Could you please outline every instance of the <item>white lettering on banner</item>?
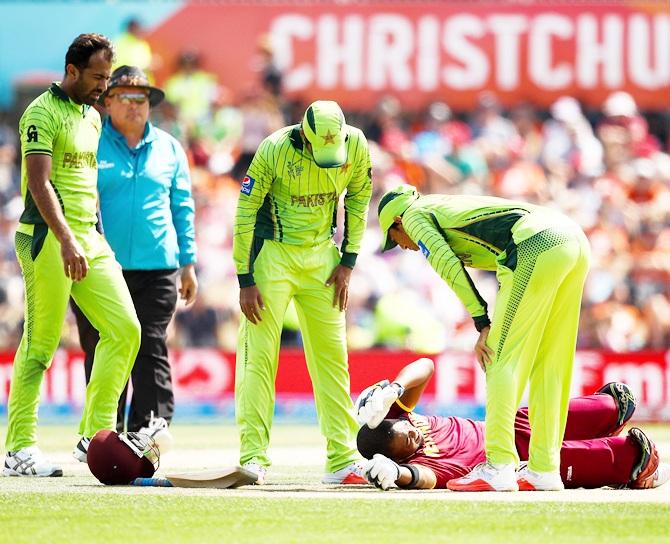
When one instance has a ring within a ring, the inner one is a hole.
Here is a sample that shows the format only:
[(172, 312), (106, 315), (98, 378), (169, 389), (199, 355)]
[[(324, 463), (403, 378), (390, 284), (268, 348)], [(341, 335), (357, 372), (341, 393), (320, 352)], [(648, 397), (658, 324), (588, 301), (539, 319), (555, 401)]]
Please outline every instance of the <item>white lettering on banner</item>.
[(445, 23), (443, 37), (443, 44), (446, 52), (464, 66), (448, 65), (443, 71), (443, 81), (447, 86), (455, 89), (462, 90), (482, 87), (486, 82), (489, 76), (489, 62), (485, 54), (475, 45), (469, 41), (468, 37), (479, 39), (485, 35), (486, 29), (481, 19), (473, 15), (459, 15), (451, 18)]
[[(50, 368), (49, 377), (48, 381), (44, 380), (42, 384), (41, 397), (41, 402), (52, 402), (56, 404), (65, 404), (71, 400), (69, 398), (70, 394), (69, 388), (70, 382), (69, 367), (67, 353), (59, 349), (54, 356)], [(84, 365), (78, 367), (79, 371), (84, 375)], [(80, 364), (82, 359), (79, 359)]]
[(173, 380), (175, 396), (186, 402), (193, 400), (218, 399), (230, 384), (231, 378), (228, 362), (221, 351), (214, 349), (190, 349), (181, 352), (178, 357), (174, 357), (173, 368)]
[(605, 383), (619, 381), (628, 384), (635, 393), (637, 397), (643, 399), (646, 407), (651, 408), (659, 408), (667, 402), (667, 396), (664, 381), (664, 373), (661, 366), (653, 362), (637, 363), (611, 363), (607, 364), (604, 370), (603, 377)]
[(459, 397), (459, 391), (462, 385), (468, 385), (471, 380), (471, 357), (467, 354), (461, 354), (445, 353), (436, 358), (435, 370), (436, 390), (436, 400), (442, 404), (450, 404), (456, 402)]
[(545, 14), (537, 17), (532, 24), (529, 37), (529, 74), (531, 81), (539, 87), (552, 90), (568, 86), (572, 83), (572, 70), (567, 62), (553, 66), (553, 41), (551, 37), (555, 36), (559, 39), (566, 40), (572, 37), (574, 31), (572, 22), (569, 18), (556, 14)]
[(80, 406), (84, 406), (86, 397), (86, 380), (84, 366), (84, 356), (79, 356), (77, 357), (72, 357), (69, 362), (68, 369), (70, 376), (70, 397), (75, 405)]
[(438, 87), (438, 81), (440, 61), (439, 50), (439, 20), (435, 17), (428, 16), (423, 17), (419, 20), (418, 43), (418, 53), (416, 57), (417, 69), (417, 84), (420, 90), (431, 91)]
[[(602, 20), (602, 29), (599, 33), (598, 24), (598, 19), (593, 15), (580, 15), (577, 20), (577, 46), (576, 51), (577, 81), (580, 86), (586, 88), (595, 88), (601, 80), (599, 66), (602, 66), (602, 81), (607, 88), (619, 88), (623, 83), (623, 19), (617, 15), (606, 15)], [(603, 34), (599, 42), (598, 34)]]
[(342, 82), (345, 88), (352, 89), (360, 88), (363, 84), (363, 57), (359, 53), (363, 47), (363, 19), (359, 16), (344, 17), (341, 40), (339, 36), (339, 27), (335, 16), (329, 15), (321, 17), (318, 24), (317, 41), (317, 84), (326, 90), (337, 86), (339, 73), (343, 73)]
[[(441, 18), (427, 13), (417, 19), (400, 14), (386, 13), (371, 15), (321, 15), (283, 14), (273, 19), (270, 26), (278, 67), (284, 71), (286, 91), (297, 92), (316, 86), (322, 89), (400, 91), (415, 88), (429, 93), (445, 87), (464, 91), (481, 89), (492, 82), (499, 90), (514, 91), (527, 79), (541, 89), (558, 91), (576, 84), (585, 90), (598, 87), (619, 88), (628, 80), (643, 89), (655, 90), (670, 83), (670, 16), (665, 13), (652, 14), (634, 13), (629, 15), (584, 13), (573, 17), (551, 11), (532, 16), (512, 13), (492, 13), (485, 16), (463, 13)], [(314, 49), (314, 56), (310, 59), (299, 53)]]
[(654, 32), (651, 31), (649, 18), (641, 14), (636, 14), (631, 17), (628, 35), (628, 41), (629, 67), (631, 80), (641, 87), (649, 89), (657, 89), (670, 84), (670, 16), (664, 14), (656, 16), (654, 20)]
[(73, 355), (64, 349), (58, 349), (55, 353), (48, 372), (41, 386), (41, 402), (60, 405), (66, 405), (70, 404), (79, 408), (85, 404), (86, 390), (86, 385), (83, 355)]
[(279, 69), (285, 71), (284, 84), (287, 91), (304, 89), (313, 85), (314, 75), (314, 69), (306, 63), (293, 67), (294, 55), (294, 48), (299, 49), (301, 44), (294, 45), (293, 40), (300, 41), (306, 41), (313, 37), (314, 31), (312, 19), (301, 15), (292, 14), (279, 17), (272, 22), (271, 29), (272, 42), (276, 52), (276, 61)]
[[(436, 387), (436, 401), (441, 404), (451, 404), (465, 397), (478, 402), (484, 402), (486, 388), (485, 375), (479, 367), (473, 354), (466, 352), (445, 352), (436, 359), (436, 369), (435, 373)], [(464, 392), (471, 392), (470, 395)]]
[(394, 89), (403, 90), (409, 89), (413, 83), (411, 71), (409, 65), (413, 51), (414, 34), (410, 21), (401, 15), (385, 14), (371, 17), (370, 21), (367, 74), (369, 88), (377, 90), (389, 87)]
[(497, 82), (502, 90), (511, 90), (516, 88), (519, 84), (520, 35), (527, 30), (527, 17), (521, 15), (508, 14), (504, 15), (494, 15), (489, 18), (489, 26), (495, 36), (495, 58), (494, 63)]

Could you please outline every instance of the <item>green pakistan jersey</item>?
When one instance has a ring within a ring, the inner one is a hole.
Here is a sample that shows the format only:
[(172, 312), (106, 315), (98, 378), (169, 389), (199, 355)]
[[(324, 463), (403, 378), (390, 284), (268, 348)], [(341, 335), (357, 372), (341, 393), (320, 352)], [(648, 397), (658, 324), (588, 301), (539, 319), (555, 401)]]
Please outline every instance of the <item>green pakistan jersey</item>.
[(347, 160), (343, 166), (331, 168), (321, 168), (317, 166), (308, 150), (304, 148), (298, 124), (278, 130), (261, 143), (244, 178), (238, 203), (234, 231), (233, 255), (241, 287), (253, 285), (253, 264), (262, 240), (271, 240), (297, 246), (315, 246), (331, 238), (337, 225), (337, 209), (340, 195), (346, 191), (344, 202), (345, 214), (341, 264), (353, 267), (360, 248), (367, 220), (367, 212), (372, 189), (370, 157), (366, 138), (358, 128), (347, 126)]
[[(96, 214), (97, 206), (97, 152), (101, 126), (100, 116), (95, 109), (87, 105), (80, 105), (73, 102), (58, 84), (54, 83), (49, 89), (34, 100), (25, 111), (20, 120), (19, 128), (23, 158), (31, 154), (46, 154), (52, 157), (50, 180), (54, 188), (66, 219), (68, 223), (93, 224), (97, 222)], [(45, 224), (28, 188), (25, 160), (22, 160), (21, 191), (26, 206), (19, 222), (30, 224)]]
[[(478, 292), (464, 267), (495, 271), (500, 264), (514, 270), (516, 266), (516, 244), (545, 228), (548, 217), (552, 215), (552, 211), (531, 204), (484, 196), (446, 195), (426, 195), (418, 198), (403, 214), (402, 223), (408, 235), (418, 246), (433, 268), (453, 290), (474, 319), (478, 328), (488, 325), (487, 305)], [(519, 221), (519, 219), (533, 217), (531, 221)], [(540, 214), (545, 220), (535, 220)]]

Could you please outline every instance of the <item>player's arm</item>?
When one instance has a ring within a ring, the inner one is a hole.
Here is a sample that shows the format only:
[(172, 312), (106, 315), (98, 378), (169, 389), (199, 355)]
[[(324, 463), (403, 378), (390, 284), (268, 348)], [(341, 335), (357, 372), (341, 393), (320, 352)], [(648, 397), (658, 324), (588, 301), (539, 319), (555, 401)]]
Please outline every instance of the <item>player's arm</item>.
[(237, 205), (233, 236), (233, 257), (240, 287), (240, 307), (242, 312), (251, 323), (255, 324), (261, 320), (260, 311), (265, 308), (262, 296), (255, 284), (253, 273), (253, 262), (254, 232), (256, 224), (256, 216), (270, 189), (273, 180), (272, 155), (273, 146), (271, 141), (266, 139), (261, 144), (256, 152), (242, 185)]
[(480, 332), (491, 324), (487, 313), (487, 303), (480, 295), (461, 261), (451, 248), (440, 231), (436, 218), (432, 215), (420, 212), (413, 213), (410, 211), (403, 217), (402, 224), (405, 230), (412, 240), (419, 245), (433, 268), (450, 287), (461, 301), (474, 320), (475, 326)]
[(361, 131), (357, 130), (351, 136), (356, 143), (348, 158), (352, 162), (353, 174), (347, 186), (344, 202), (344, 235), (341, 250), (342, 254), (340, 263), (334, 270), (326, 282), (326, 286), (335, 285), (333, 305), (338, 306), (341, 311), (346, 309), (348, 301), (348, 289), (351, 273), (355, 265), (365, 231), (370, 200), (372, 192), (371, 163), (367, 141)]
[(42, 217), (61, 245), (61, 253), (65, 275), (75, 281), (79, 281), (87, 275), (88, 265), (83, 249), (77, 241), (65, 218), (53, 186), (49, 180), (52, 161), (51, 156), (33, 153), (25, 156), (28, 189)]
[(437, 478), (435, 472), (429, 468), (419, 464), (412, 463), (408, 464), (399, 465), (399, 476), (395, 483), (401, 488), (412, 489), (434, 489), (437, 483)]
[(366, 463), (364, 471), (367, 480), (378, 488), (384, 490), (388, 490), (397, 487), (407, 489), (431, 489), (435, 487), (437, 483), (437, 474), (430, 468), (417, 463), (405, 464), (398, 464), (389, 458), (381, 454), (375, 454), (372, 459)]
[(58, 123), (49, 110), (38, 106), (33, 106), (26, 111), (20, 122), (20, 133), (23, 159), (25, 163), (27, 179), (27, 188), (42, 218), (60, 243), (65, 275), (77, 282), (87, 275), (88, 265), (84, 252), (66, 221), (55, 190), (50, 180), (52, 165), (53, 142), (58, 129)]
[(356, 418), (360, 425), (366, 425), (372, 429), (376, 428), (386, 417), (398, 417), (393, 415), (394, 411), (401, 412), (409, 412), (413, 410), (425, 388), (434, 371), (434, 362), (427, 358), (421, 358), (405, 366), (398, 374), (392, 383), (385, 379), (365, 389), (359, 396), (355, 403)]
[(176, 233), (179, 251), (180, 279), (179, 294), (186, 304), (191, 304), (197, 296), (198, 284), (195, 272), (196, 253), (195, 230), (195, 212), (191, 189), (191, 183), (186, 155), (180, 145), (175, 141), (173, 143), (176, 162), (176, 167), (170, 190), (170, 206), (172, 218)]
[(361, 131), (357, 131), (356, 148), (353, 153), (354, 157), (353, 164), (354, 172), (348, 184), (344, 201), (345, 214), (344, 219), (344, 236), (341, 249), (342, 253), (341, 264), (350, 268), (354, 267), (361, 245), (367, 223), (368, 210), (372, 192), (371, 161), (367, 141)]
[(434, 362), (428, 358), (420, 358), (403, 367), (393, 381), (393, 383), (398, 383), (403, 387), (404, 391), (397, 401), (405, 411), (412, 411), (416, 406), (434, 372)]

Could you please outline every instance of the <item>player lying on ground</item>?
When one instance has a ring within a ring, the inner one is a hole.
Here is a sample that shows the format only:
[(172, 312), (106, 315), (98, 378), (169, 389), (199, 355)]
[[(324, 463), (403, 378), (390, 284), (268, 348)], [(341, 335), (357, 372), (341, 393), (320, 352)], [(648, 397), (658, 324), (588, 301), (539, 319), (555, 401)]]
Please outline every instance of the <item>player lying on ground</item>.
[[(367, 459), (366, 476), (371, 483), (384, 490), (397, 487), (409, 489), (459, 488), (448, 482), (466, 474), (479, 464), (485, 462), (484, 437), (484, 422), (457, 417), (423, 416), (413, 411), (434, 371), (434, 364), (430, 359), (422, 358), (405, 366), (390, 385), (386, 380), (369, 388), (361, 394), (356, 404), (359, 421), (363, 425), (358, 434), (357, 443), (360, 453)], [(618, 436), (636, 408), (634, 396), (625, 384), (613, 383), (605, 386), (593, 395), (571, 399), (566, 430), (561, 450), (560, 476), (566, 488), (595, 488), (605, 486), (639, 488), (658, 487), (670, 479), (670, 464), (660, 462), (655, 445), (640, 429), (631, 428), (626, 436)], [(514, 427), (516, 448), (523, 465), (517, 475), (520, 490), (556, 490), (555, 482), (543, 482), (524, 465), (529, 453), (530, 431), (527, 408), (518, 409)], [(484, 482), (480, 490), (488, 491)]]

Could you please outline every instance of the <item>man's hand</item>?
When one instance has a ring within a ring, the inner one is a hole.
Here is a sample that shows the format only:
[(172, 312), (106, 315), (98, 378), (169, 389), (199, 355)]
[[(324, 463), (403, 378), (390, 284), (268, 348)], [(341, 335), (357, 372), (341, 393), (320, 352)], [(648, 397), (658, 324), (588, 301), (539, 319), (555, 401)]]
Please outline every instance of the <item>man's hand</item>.
[(195, 301), (198, 289), (198, 283), (195, 272), (195, 268), (193, 264), (188, 264), (183, 267), (181, 271), (179, 292), (181, 299), (185, 301), (186, 305), (189, 305)]
[(399, 467), (395, 462), (381, 454), (375, 454), (372, 459), (368, 461), (365, 467), (365, 475), (368, 482), (385, 491), (389, 489), (398, 487), (396, 483), (400, 475), (400, 471)]
[(74, 236), (70, 236), (65, 241), (61, 243), (61, 254), (64, 266), (65, 275), (76, 282), (82, 280), (87, 274), (89, 267), (83, 249)]
[(486, 367), (492, 363), (494, 356), (494, 352), (486, 343), (487, 338), (490, 331), (490, 327), (485, 327), (480, 333), (479, 337), (475, 346), (475, 352), (478, 363), (484, 372), (486, 372)]
[(333, 306), (339, 306), (340, 311), (346, 310), (348, 302), (348, 287), (352, 270), (352, 269), (340, 264), (335, 268), (325, 284), (328, 287), (335, 283), (335, 290), (333, 302)]
[(263, 299), (259, 290), (254, 284), (253, 286), (245, 287), (240, 289), (240, 306), (241, 310), (248, 320), (253, 324), (255, 324), (261, 321), (261, 310), (265, 310)]
[(359, 397), (355, 405), (357, 412), (357, 419), (360, 425), (367, 424), (369, 428), (373, 429), (377, 427), (386, 416), (390, 408), (397, 399), (403, 394), (404, 390), (400, 384), (396, 383), (389, 384), (388, 380), (384, 380), (365, 390)]

